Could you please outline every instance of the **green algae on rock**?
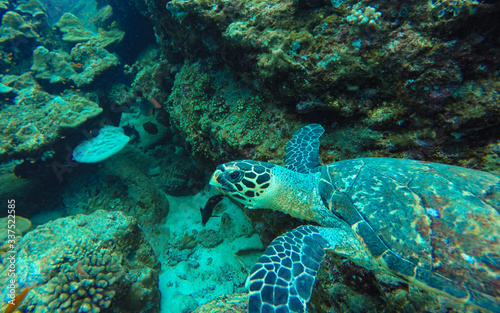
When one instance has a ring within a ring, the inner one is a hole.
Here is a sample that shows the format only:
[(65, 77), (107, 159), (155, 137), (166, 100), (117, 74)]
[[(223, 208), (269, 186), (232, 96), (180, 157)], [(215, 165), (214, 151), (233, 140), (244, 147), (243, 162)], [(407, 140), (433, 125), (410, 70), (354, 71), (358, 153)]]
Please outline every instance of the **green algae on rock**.
[[(194, 63), (186, 62), (176, 77), (173, 89), (166, 107), (171, 116), (172, 124), (186, 134), (186, 141), (190, 145), (194, 159), (202, 164), (213, 164), (214, 160), (225, 158), (229, 154), (243, 156), (247, 158), (271, 158), (275, 156), (274, 151), (287, 141), (282, 138), (294, 123), (281, 118), (286, 114), (270, 103), (265, 101), (263, 96), (258, 94), (249, 86), (244, 83), (231, 73), (224, 70), (215, 70), (210, 68), (215, 64), (206, 65), (201, 63)], [(267, 132), (269, 128), (277, 129), (277, 132)], [(265, 110), (274, 114), (264, 114)]]

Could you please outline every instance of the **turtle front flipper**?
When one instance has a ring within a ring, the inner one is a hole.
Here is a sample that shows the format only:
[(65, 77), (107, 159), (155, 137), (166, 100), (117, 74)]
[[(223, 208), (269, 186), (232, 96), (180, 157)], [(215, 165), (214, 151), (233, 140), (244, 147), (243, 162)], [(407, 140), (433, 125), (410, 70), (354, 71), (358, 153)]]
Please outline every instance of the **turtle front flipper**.
[(252, 270), (247, 282), (249, 291), (248, 313), (265, 312), (305, 312), (306, 304), (310, 300), (319, 267), (325, 256), (325, 250), (334, 249), (343, 255), (342, 251), (357, 252), (356, 246), (359, 246), (359, 242), (353, 242), (354, 237), (341, 227), (337, 228), (327, 228), (304, 225), (274, 239)]
[(319, 148), (320, 144), (319, 139), (324, 132), (324, 128), (318, 124), (310, 124), (297, 131), (287, 144), (285, 159), (286, 168), (301, 173), (309, 173), (316, 172), (318, 167), (321, 165), (319, 157)]
[(317, 228), (309, 225), (299, 227), (273, 240), (252, 270), (249, 279), (249, 297), (248, 312), (304, 312), (307, 303), (310, 299), (318, 270), (325, 254), (324, 249), (328, 248), (329, 244), (319, 233)]

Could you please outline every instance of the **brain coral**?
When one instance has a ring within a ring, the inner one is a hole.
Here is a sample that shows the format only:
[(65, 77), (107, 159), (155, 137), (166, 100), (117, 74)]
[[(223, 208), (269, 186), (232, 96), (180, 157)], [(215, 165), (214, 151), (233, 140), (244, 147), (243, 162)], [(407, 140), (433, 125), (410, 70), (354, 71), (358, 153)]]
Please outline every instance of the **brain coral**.
[[(159, 265), (150, 247), (137, 225), (136, 219), (129, 217), (118, 211), (114, 212), (97, 211), (90, 215), (81, 215), (58, 219), (41, 226), (26, 235), (19, 241), (16, 267), (18, 288), (38, 282), (37, 286), (31, 290), (21, 307), (22, 312), (157, 312), (159, 308), (160, 294), (158, 290), (158, 275)], [(7, 271), (3, 271), (0, 276), (2, 282), (6, 279)]]

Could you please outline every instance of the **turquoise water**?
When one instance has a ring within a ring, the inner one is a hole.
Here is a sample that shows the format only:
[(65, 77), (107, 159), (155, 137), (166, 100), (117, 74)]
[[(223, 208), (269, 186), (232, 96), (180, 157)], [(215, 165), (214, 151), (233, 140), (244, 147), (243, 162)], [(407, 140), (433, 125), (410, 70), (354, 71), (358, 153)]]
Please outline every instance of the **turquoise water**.
[[(500, 108), (498, 3), (491, 1), (353, 1), (304, 0), (266, 1), (185, 0), (163, 1), (0, 0), (0, 240), (1, 310), (28, 312), (260, 312), (261, 306), (270, 312), (397, 312), (493, 312), (499, 310), (499, 240)], [(251, 271), (255, 264), (267, 264), (268, 245), (283, 245), (274, 239), (306, 223), (327, 228), (311, 241), (318, 243), (319, 266), (302, 275), (302, 266), (312, 254), (307, 243), (295, 242), (302, 259), (289, 266), (284, 255), (279, 256), (282, 267), (267, 265), (265, 279)], [(383, 165), (373, 176), (354, 176), (362, 168), (352, 164), (330, 173), (320, 166), (346, 160), (383, 157), (453, 165), (481, 172)], [(255, 160), (278, 165), (264, 173), (250, 162), (216, 168), (233, 160)], [(313, 125), (313, 133), (293, 138), (298, 130), (309, 124), (323, 125), (324, 135)], [(279, 166), (285, 166), (294, 173), (271, 174)], [(225, 197), (218, 205), (208, 200), (221, 192)], [(392, 263), (386, 260), (391, 252), (398, 257)], [(337, 200), (335, 188), (348, 200)], [(354, 226), (367, 224), (365, 233)], [(432, 180), (423, 173), (437, 173)], [(377, 254), (383, 245), (385, 257)], [(210, 216), (203, 225), (203, 214)]]

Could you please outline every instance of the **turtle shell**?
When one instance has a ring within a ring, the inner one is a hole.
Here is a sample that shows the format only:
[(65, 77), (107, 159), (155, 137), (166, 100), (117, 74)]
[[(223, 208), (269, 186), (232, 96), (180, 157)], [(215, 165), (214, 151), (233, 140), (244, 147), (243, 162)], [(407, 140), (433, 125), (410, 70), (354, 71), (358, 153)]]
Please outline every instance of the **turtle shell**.
[[(441, 275), (466, 288), (496, 297), (500, 295), (500, 176), (459, 167), (410, 160), (381, 158), (365, 158), (338, 162), (323, 166), (319, 188), (324, 203), (338, 216), (354, 227), (362, 219), (368, 223), (381, 240), (394, 254), (416, 266)], [(373, 241), (360, 238), (367, 249), (373, 253)], [(349, 206), (339, 205), (341, 196), (348, 199)]]

